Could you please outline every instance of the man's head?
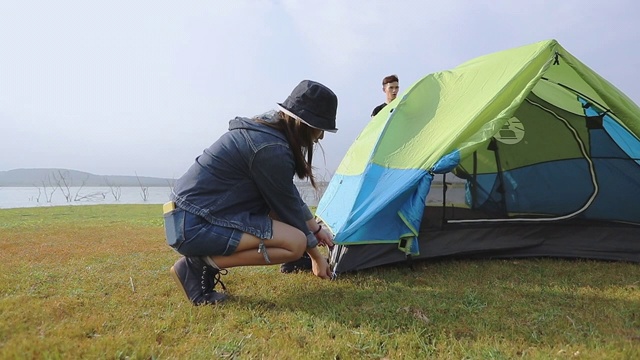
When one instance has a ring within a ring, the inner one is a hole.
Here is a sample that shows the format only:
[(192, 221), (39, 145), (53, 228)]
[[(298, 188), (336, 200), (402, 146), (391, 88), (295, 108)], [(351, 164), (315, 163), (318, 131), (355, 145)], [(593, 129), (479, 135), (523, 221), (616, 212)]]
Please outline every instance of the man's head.
[(386, 95), (386, 103), (390, 103), (392, 101), (396, 98), (399, 91), (399, 81), (397, 75), (391, 75), (384, 78), (382, 82), (383, 87), (383, 91)]

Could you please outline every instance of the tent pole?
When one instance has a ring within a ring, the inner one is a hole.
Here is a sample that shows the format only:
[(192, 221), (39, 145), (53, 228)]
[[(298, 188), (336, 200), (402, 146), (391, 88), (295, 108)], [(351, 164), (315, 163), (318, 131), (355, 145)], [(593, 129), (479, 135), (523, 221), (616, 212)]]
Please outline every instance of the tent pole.
[(471, 191), (471, 209), (476, 209), (477, 189), (477, 151), (473, 151), (473, 171), (472, 175), (473, 181)]
[(488, 149), (494, 152), (498, 177), (499, 184), (497, 189), (501, 196), (501, 202), (503, 207), (504, 215), (505, 217), (507, 214), (507, 207), (506, 202), (504, 182), (500, 159), (498, 146), (496, 138), (492, 136)]
[(442, 187), (443, 191), (442, 200), (442, 212), (441, 229), (443, 229), (445, 224), (446, 224), (446, 197), (447, 187), (446, 178), (446, 174), (443, 174), (442, 181)]

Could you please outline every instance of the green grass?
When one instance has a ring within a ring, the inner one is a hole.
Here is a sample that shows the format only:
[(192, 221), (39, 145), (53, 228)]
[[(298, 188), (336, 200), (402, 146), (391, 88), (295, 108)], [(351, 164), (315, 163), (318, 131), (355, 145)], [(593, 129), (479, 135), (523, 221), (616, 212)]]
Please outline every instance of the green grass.
[(276, 266), (231, 269), (224, 280), (233, 298), (219, 306), (192, 307), (171, 279), (167, 270), (179, 256), (164, 244), (160, 205), (103, 205), (0, 210), (0, 359), (61, 359), (84, 358), (131, 359), (300, 359), (406, 359), (429, 358), (456, 359), (629, 359), (640, 358), (640, 265), (610, 262), (555, 260), (551, 259), (450, 261), (417, 263), (414, 272), (404, 267), (388, 267), (341, 275), (337, 281), (323, 281), (307, 273), (282, 275)]

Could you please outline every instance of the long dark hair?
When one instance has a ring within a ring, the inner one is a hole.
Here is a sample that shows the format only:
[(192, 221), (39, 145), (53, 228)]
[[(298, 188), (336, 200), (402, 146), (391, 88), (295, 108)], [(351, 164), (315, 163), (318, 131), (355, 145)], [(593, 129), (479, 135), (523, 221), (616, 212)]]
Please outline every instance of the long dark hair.
[(315, 139), (314, 134), (319, 131), (280, 111), (275, 114), (276, 122), (270, 122), (258, 118), (256, 121), (279, 130), (284, 134), (288, 142), (293, 153), (295, 164), (295, 172), (299, 179), (303, 179), (308, 178), (312, 186), (316, 189), (315, 179), (312, 170), (313, 150), (315, 143)]

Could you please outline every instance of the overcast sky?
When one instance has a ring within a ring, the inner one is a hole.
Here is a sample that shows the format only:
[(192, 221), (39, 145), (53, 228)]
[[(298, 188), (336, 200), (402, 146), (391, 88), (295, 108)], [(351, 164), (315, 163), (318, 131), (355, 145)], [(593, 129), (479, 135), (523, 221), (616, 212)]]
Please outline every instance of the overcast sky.
[(584, 1), (449, 0), (445, 1), (377, 1), (373, 0), (299, 1), (165, 1), (161, 0), (55, 1), (1, 0), (0, 11), (0, 171), (21, 168), (68, 168), (101, 175), (132, 175), (178, 178), (201, 152), (227, 130), (229, 120), (236, 116), (252, 116), (275, 108), (303, 78), (316, 80), (332, 88), (339, 98), (337, 134), (326, 134), (323, 144), (326, 156), (317, 155), (314, 161), (321, 174), (330, 174), (336, 169), (348, 147), (366, 125), (373, 107), (384, 101), (380, 79), (389, 74), (399, 75), (401, 91), (427, 74), (452, 68), (467, 60), (485, 54), (552, 38), (640, 104), (640, 3), (634, 0)]

